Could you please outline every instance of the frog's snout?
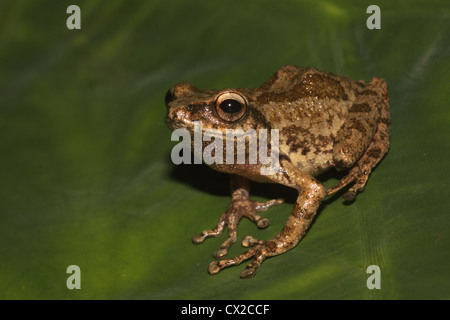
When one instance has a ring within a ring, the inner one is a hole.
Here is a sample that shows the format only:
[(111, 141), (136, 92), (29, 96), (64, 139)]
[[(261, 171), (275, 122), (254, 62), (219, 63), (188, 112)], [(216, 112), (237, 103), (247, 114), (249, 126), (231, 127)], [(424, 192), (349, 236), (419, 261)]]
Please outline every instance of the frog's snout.
[(186, 123), (185, 123), (187, 116), (185, 111), (183, 107), (178, 106), (167, 103), (166, 106), (167, 107), (165, 119), (166, 124), (169, 128), (172, 131), (179, 128), (186, 127)]

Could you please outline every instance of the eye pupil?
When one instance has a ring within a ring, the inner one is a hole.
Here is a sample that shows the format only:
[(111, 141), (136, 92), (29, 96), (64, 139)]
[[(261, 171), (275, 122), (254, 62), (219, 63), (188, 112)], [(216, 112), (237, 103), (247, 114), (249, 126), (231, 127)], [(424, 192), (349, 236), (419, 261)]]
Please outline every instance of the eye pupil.
[(232, 99), (227, 99), (220, 103), (220, 107), (224, 112), (229, 113), (235, 113), (241, 110), (242, 108), (242, 107), (241, 103), (236, 100)]

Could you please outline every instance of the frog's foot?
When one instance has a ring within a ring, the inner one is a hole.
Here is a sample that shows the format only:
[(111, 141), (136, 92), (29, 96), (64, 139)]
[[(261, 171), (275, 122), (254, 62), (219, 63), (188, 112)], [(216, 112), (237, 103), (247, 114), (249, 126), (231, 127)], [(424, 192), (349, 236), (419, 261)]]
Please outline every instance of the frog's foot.
[(228, 249), (237, 241), (237, 226), (241, 218), (245, 216), (254, 222), (260, 228), (265, 228), (270, 224), (268, 218), (262, 218), (257, 212), (267, 211), (271, 207), (278, 205), (285, 201), (282, 199), (275, 199), (265, 202), (259, 202), (246, 199), (233, 200), (231, 206), (221, 217), (215, 229), (206, 230), (192, 238), (193, 244), (200, 244), (207, 238), (220, 236), (227, 225), (228, 229), (228, 236), (227, 240), (223, 242), (220, 248), (214, 252), (213, 256), (218, 259), (223, 258), (228, 253)]
[(272, 240), (264, 242), (264, 241), (255, 239), (250, 236), (244, 237), (243, 244), (245, 246), (252, 246), (252, 248), (240, 255), (231, 259), (216, 261), (211, 262), (208, 267), (208, 272), (212, 275), (219, 273), (222, 270), (227, 267), (240, 264), (244, 261), (249, 259), (253, 257), (253, 259), (240, 274), (240, 278), (250, 278), (254, 276), (257, 270), (265, 259), (272, 256), (279, 254), (279, 245), (277, 245), (276, 241)]
[(363, 190), (368, 179), (370, 173), (370, 169), (366, 171), (356, 166), (349, 171), (348, 174), (335, 185), (327, 191), (327, 196), (331, 195), (343, 188), (349, 184), (354, 182), (353, 186), (349, 188), (347, 192), (342, 196), (345, 201), (351, 201), (355, 199), (357, 194)]
[(354, 175), (354, 179), (353, 179), (355, 182), (352, 187), (350, 187), (348, 191), (343, 194), (345, 195), (342, 196), (345, 201), (353, 201), (358, 193), (363, 191), (368, 179), (370, 173), (370, 169), (367, 171), (363, 169), (359, 168), (357, 168), (361, 170), (354, 170), (359, 172), (352, 174)]

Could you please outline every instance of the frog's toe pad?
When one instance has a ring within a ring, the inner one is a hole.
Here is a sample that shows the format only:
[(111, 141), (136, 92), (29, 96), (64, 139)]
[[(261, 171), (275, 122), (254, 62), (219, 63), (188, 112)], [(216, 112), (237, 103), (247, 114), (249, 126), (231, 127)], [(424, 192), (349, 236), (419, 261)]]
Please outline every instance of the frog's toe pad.
[(346, 201), (351, 201), (355, 200), (357, 193), (358, 192), (352, 191), (348, 191), (341, 197)]
[(192, 241), (194, 244), (198, 244), (202, 243), (205, 239), (206, 237), (201, 234), (197, 234), (199, 235), (196, 235), (192, 237)]
[(243, 279), (246, 279), (254, 277), (256, 273), (256, 269), (251, 267), (247, 267), (240, 273), (240, 277)]
[(209, 264), (208, 269), (209, 274), (214, 275), (220, 272), (221, 270), (220, 266), (218, 261), (214, 261)]
[(219, 249), (215, 251), (214, 250), (213, 256), (214, 258), (219, 259), (220, 259), (227, 255), (228, 251), (228, 248), (221, 248)]
[(257, 221), (257, 226), (262, 229), (267, 227), (271, 224), (270, 223), (269, 219), (265, 218), (261, 218), (261, 219)]

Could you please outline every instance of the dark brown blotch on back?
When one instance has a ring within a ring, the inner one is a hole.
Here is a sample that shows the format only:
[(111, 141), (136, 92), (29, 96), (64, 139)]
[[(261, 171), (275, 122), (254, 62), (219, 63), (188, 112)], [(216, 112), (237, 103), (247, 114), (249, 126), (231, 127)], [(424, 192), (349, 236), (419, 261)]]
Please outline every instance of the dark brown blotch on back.
[(377, 96), (378, 96), (378, 93), (375, 91), (371, 89), (367, 88), (368, 89), (364, 89), (360, 94), (362, 95)]
[(368, 103), (361, 103), (359, 104), (354, 104), (350, 107), (349, 112), (367, 113), (368, 113), (372, 110), (371, 109)]
[[(365, 127), (364, 126), (361, 121), (357, 120), (355, 120), (352, 125), (351, 125), (347, 128), (352, 129), (354, 129), (358, 131), (364, 135), (367, 131)], [(350, 131), (349, 134), (351, 134)]]
[(381, 153), (381, 149), (379, 148), (372, 148), (367, 151), (367, 156), (371, 157), (369, 158), (373, 158), (378, 159), (379, 158)]

